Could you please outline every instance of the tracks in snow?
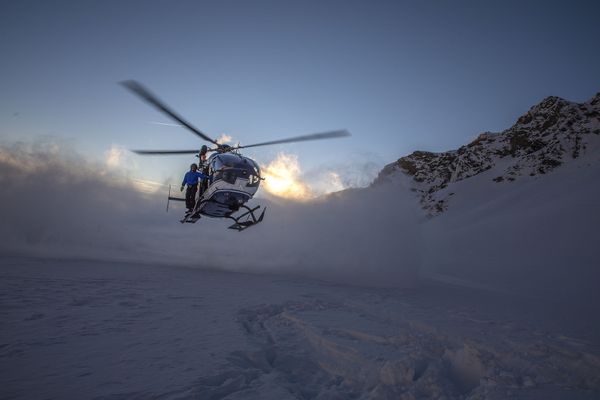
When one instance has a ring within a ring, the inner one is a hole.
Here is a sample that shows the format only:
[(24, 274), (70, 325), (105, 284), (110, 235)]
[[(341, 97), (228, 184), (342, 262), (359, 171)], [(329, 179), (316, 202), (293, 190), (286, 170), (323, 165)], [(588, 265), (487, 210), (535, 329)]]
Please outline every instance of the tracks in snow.
[[(377, 312), (376, 307), (311, 299), (306, 301), (264, 305), (243, 309), (238, 313), (238, 321), (255, 350), (231, 352), (226, 364), (220, 366), (213, 376), (200, 380), (197, 389), (207, 399), (261, 398), (320, 399), (413, 399), (417, 398), (482, 399), (505, 398), (515, 392), (526, 393), (547, 390), (567, 394), (574, 388), (583, 393), (597, 393), (600, 388), (600, 361), (594, 356), (577, 352), (543, 338), (515, 342), (511, 331), (503, 340), (497, 337), (487, 341), (453, 336), (422, 322), (403, 320), (400, 313)], [(483, 324), (476, 320), (466, 323)]]

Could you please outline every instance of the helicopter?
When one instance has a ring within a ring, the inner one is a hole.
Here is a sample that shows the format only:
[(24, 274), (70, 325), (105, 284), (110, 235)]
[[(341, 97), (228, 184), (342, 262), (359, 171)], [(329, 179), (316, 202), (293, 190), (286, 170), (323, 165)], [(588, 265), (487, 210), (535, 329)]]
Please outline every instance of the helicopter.
[[(254, 147), (305, 141), (345, 137), (351, 134), (346, 130), (337, 130), (292, 137), (247, 145), (239, 145), (233, 146), (219, 143), (193, 126), (169, 107), (140, 83), (134, 80), (127, 80), (120, 83), (127, 89), (202, 139), (212, 144), (210, 148), (205, 144), (198, 150), (130, 150), (138, 155), (158, 155), (195, 154), (199, 162), (199, 168), (208, 178), (202, 180), (198, 186), (195, 205), (179, 222), (184, 223), (195, 223), (203, 216), (215, 218), (228, 218), (235, 222), (228, 228), (242, 231), (261, 222), (265, 216), (265, 207), (258, 216), (260, 205), (250, 208), (246, 204), (257, 192), (261, 181), (265, 179), (261, 175), (260, 167), (254, 160), (241, 154), (239, 150)], [(183, 198), (172, 196), (169, 188), (167, 207), (170, 201), (186, 201)]]

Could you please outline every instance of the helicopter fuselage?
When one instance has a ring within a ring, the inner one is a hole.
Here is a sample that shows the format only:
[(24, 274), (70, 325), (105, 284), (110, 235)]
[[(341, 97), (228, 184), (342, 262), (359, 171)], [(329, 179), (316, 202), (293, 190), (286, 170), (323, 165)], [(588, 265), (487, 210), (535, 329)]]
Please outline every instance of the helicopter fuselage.
[(196, 204), (195, 211), (203, 215), (217, 218), (228, 217), (235, 212), (254, 196), (260, 186), (260, 168), (253, 160), (236, 153), (215, 153), (209, 157), (206, 163), (208, 171), (208, 187), (201, 192)]

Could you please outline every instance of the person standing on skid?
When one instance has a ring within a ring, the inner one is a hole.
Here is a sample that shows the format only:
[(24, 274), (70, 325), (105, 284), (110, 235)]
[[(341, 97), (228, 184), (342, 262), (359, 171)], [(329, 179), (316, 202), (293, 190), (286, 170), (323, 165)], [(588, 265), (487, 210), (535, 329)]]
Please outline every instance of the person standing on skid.
[(190, 165), (190, 170), (185, 175), (183, 179), (180, 191), (183, 191), (184, 187), (187, 185), (186, 193), (185, 197), (186, 201), (186, 208), (191, 212), (195, 206), (196, 200), (196, 195), (199, 181), (208, 178), (205, 174), (197, 171), (198, 167), (195, 163)]

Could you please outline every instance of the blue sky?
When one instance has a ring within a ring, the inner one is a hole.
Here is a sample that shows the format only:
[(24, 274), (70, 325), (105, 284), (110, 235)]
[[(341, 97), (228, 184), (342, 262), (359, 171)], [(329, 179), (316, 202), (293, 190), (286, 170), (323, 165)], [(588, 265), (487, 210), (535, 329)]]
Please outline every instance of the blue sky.
[[(483, 131), (498, 131), (509, 127), (519, 115), (546, 96), (555, 95), (582, 102), (600, 90), (600, 54), (598, 50), (600, 3), (589, 1), (217, 1), (82, 1), (62, 2), (23, 1), (3, 3), (0, 15), (0, 48), (2, 52), (0, 79), (0, 136), (6, 140), (36, 140), (44, 134), (66, 139), (87, 156), (101, 158), (112, 145), (128, 148), (196, 148), (202, 143), (182, 128), (149, 123), (172, 122), (116, 84), (125, 79), (140, 80), (197, 127), (215, 138), (224, 132), (245, 144), (341, 128), (351, 130), (352, 138), (254, 149), (246, 153), (266, 163), (282, 150), (297, 155), (305, 172), (335, 164), (374, 162), (383, 165), (415, 150), (443, 151), (459, 147)], [(155, 180), (178, 179), (190, 161), (190, 157), (136, 158), (136, 177)]]

